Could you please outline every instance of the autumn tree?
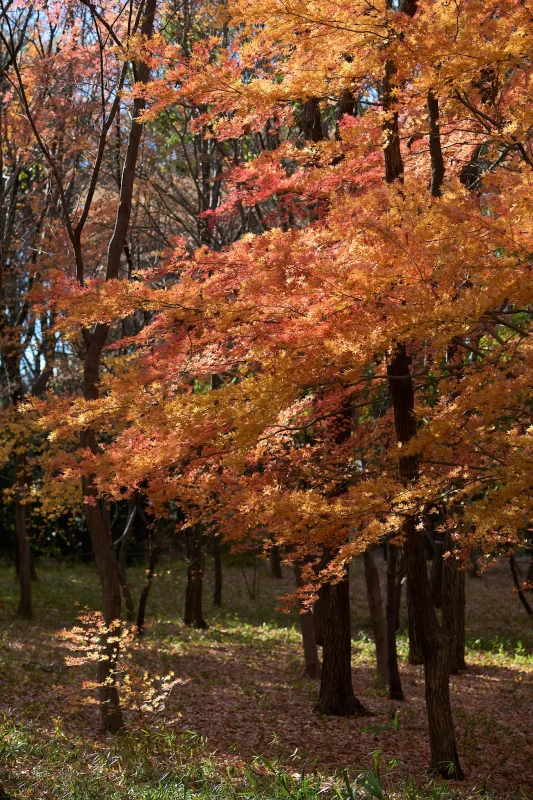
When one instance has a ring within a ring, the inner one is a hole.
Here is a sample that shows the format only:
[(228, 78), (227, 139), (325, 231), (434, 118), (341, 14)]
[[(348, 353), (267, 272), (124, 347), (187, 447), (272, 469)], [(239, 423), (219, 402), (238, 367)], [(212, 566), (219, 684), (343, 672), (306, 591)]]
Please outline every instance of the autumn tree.
[[(248, 136), (274, 123), (282, 141), (236, 167), (226, 186), (234, 188), (217, 213), (270, 208), (272, 224), (221, 249), (203, 247), (190, 254), (183, 240), (159, 272), (160, 283), (95, 280), (84, 288), (63, 283), (54, 303), (66, 329), (150, 309), (154, 316), (135, 341), (130, 361), (106, 381), (106, 395), (46, 417), (57, 433), (84, 429), (89, 408), (93, 426), (114, 426), (114, 437), (99, 453), (87, 453), (81, 467), (107, 496), (120, 497), (143, 486), (157, 514), (176, 501), (200, 524), (206, 497), (217, 499), (205, 513), (229, 539), (279, 546), (302, 564), (326, 550), (330, 556), (301, 586), (300, 597), (312, 597), (322, 582), (329, 598), (346, 591), (344, 578), (350, 559), (385, 539), (403, 545), (410, 609), (424, 660), (432, 771), (461, 778), (448, 691), (447, 630), (440, 625), (433, 603), (424, 550), (422, 518), (430, 504), (446, 503), (452, 533), (450, 551), (466, 552), (475, 545), (488, 553), (512, 549), (531, 514), (529, 397), (531, 382), (530, 186), (532, 179), (530, 108), (521, 101), (530, 76), (528, 12), (517, 3), (503, 19), (497, 8), (478, 2), (465, 6), (422, 0), (417, 4), (280, 4), (275, 0), (244, 0), (231, 5), (223, 38), (195, 44), (190, 53), (156, 41), (146, 49), (158, 59), (161, 75), (145, 89), (153, 118), (184, 98), (203, 110), (195, 125), (207, 125), (218, 142)], [(352, 97), (361, 105), (361, 115), (345, 114), (328, 138), (319, 138), (317, 109), (326, 116)], [(311, 100), (314, 111), (308, 143), (289, 135), (302, 106)], [(217, 392), (196, 390), (214, 374), (224, 376)], [(461, 370), (446, 357), (451, 342), (460, 349)], [(347, 436), (344, 422), (347, 407), (354, 418)], [(477, 52), (475, 66), (464, 54)], [(344, 646), (343, 670), (350, 672)]]

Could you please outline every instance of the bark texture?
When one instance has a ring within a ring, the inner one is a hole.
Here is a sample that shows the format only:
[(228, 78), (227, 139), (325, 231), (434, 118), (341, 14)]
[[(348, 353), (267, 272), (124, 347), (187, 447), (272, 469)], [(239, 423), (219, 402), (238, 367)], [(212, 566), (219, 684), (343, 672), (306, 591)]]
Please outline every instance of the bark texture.
[(205, 556), (200, 525), (196, 524), (186, 529), (187, 564), (185, 602), (183, 620), (184, 624), (205, 630), (208, 625), (203, 615), (202, 604), (204, 565)]
[(436, 608), (441, 608), (442, 604), (443, 561), (444, 543), (441, 538), (441, 534), (437, 533), (437, 537), (434, 541), (434, 548), (431, 575), (431, 586), (433, 601)]
[[(449, 667), (450, 673), (454, 674), (467, 668), (465, 657), (465, 571), (460, 569), (453, 556), (444, 559), (443, 574), (443, 583), (442, 598), (443, 602), (442, 615), (442, 623), (449, 639)], [(447, 533), (446, 540), (446, 549), (448, 553), (452, 554), (451, 537)]]
[[(449, 694), (448, 641), (439, 623), (433, 603), (427, 570), (424, 537), (417, 529), (414, 516), (409, 515), (404, 522), (404, 551), (409, 611), (424, 661), (426, 706), (428, 717), (430, 745), (430, 770), (446, 777), (460, 779), (464, 777), (458, 758)], [(393, 405), (397, 441), (402, 445), (408, 442), (416, 435), (416, 422), (414, 414), (414, 388), (405, 343), (399, 341), (394, 347), (387, 369), (389, 389)], [(383, 107), (387, 115), (384, 129), (386, 144), (384, 150), (386, 183), (403, 182), (404, 167), (401, 154), (397, 112), (395, 106), (394, 64), (389, 60), (385, 65), (383, 80)], [(440, 195), (443, 171), (438, 182), (439, 168), (437, 148), (440, 144), (438, 125), (438, 107), (436, 99), (432, 97), (428, 110), (430, 118), (430, 152), (432, 163), (432, 177), (431, 192), (434, 197)], [(398, 471), (400, 480), (407, 485), (416, 481), (419, 473), (418, 456), (410, 455), (399, 458)], [(417, 9), (416, 0), (401, 0), (399, 10), (412, 17)], [(387, 0), (389, 7), (393, 7), (392, 0)]]
[(422, 651), (415, 625), (413, 611), (410, 607), (410, 592), (407, 590), (407, 608), (408, 630), (408, 660), (411, 665), (422, 665), (424, 662)]
[(222, 568), (220, 542), (216, 533), (213, 537), (213, 547), (214, 569), (214, 584), (213, 603), (217, 606), (222, 606)]
[(314, 622), (315, 628), (315, 637), (318, 646), (323, 647), (324, 645), (325, 618), (324, 607), (324, 598), (323, 587), (320, 587), (313, 609)]
[(281, 560), (280, 551), (278, 546), (274, 545), (270, 550), (269, 559), (269, 565), (270, 573), (271, 577), (278, 579), (282, 578)]
[(374, 556), (371, 550), (366, 550), (364, 554), (364, 570), (368, 604), (372, 624), (376, 653), (376, 665), (378, 680), (381, 686), (387, 685), (388, 675), (387, 648), (387, 631), (380, 584), (379, 575)]
[(398, 664), (396, 640), (397, 618), (397, 583), (398, 557), (399, 547), (389, 542), (387, 554), (387, 596), (386, 619), (387, 641), (387, 679), (390, 699), (403, 700), (404, 698)]
[[(110, 529), (99, 506), (94, 475), (88, 474), (82, 480), (83, 507), (102, 587), (104, 619), (107, 625), (120, 618), (121, 608), (121, 584)], [(114, 229), (108, 248), (105, 280), (118, 279), (122, 255), (130, 223), (134, 182), (143, 126), (137, 119), (145, 104), (144, 98), (135, 98), (132, 119), (121, 179), (120, 194)], [(119, 697), (115, 679), (117, 648), (111, 646), (106, 648), (106, 660), (99, 662), (98, 673), (102, 727), (106, 731), (115, 732), (123, 728), (123, 720), (119, 705)], [(107, 339), (109, 328), (108, 324), (98, 323), (91, 332), (84, 330), (86, 352), (83, 368), (83, 392), (86, 400), (97, 400), (99, 395), (99, 374), (101, 355)], [(140, 33), (148, 39), (152, 37), (157, 0), (147, 0)], [(82, 431), (80, 438), (80, 447), (94, 453), (98, 450), (95, 431), (89, 428)], [(79, 233), (75, 242), (78, 279), (83, 284), (83, 264), (81, 254), (81, 228), (78, 224)], [(147, 83), (150, 75), (149, 66), (139, 61), (136, 65), (138, 83)]]
[(140, 635), (144, 634), (145, 624), (146, 607), (153, 579), (159, 553), (157, 544), (153, 539), (152, 534), (150, 537), (149, 562), (145, 580), (140, 596), (137, 617), (137, 634)]
[[(464, 775), (459, 762), (452, 716), (449, 689), (449, 640), (438, 621), (432, 597), (426, 562), (424, 534), (417, 529), (414, 516), (408, 516), (404, 525), (404, 550), (409, 608), (424, 662), (426, 707), (428, 716), (430, 747), (430, 770), (446, 778), (463, 779)], [(403, 444), (407, 442), (416, 434), (416, 421), (414, 415), (414, 388), (410, 372), (410, 362), (404, 344), (398, 344), (388, 367), (389, 387), (393, 403), (397, 441)], [(399, 477), (404, 483), (414, 482), (418, 476), (418, 460), (415, 454), (399, 458)]]
[[(318, 680), (321, 676), (321, 667), (316, 640), (314, 615), (312, 609), (303, 609), (300, 603), (300, 613), (299, 615), (301, 628), (304, 657), (304, 672), (307, 677)], [(301, 567), (297, 563), (294, 568), (296, 584), (299, 589), (302, 585)]]
[(351, 666), (351, 631), (349, 593), (349, 580), (347, 575), (336, 584), (325, 584), (322, 588), (324, 608), (324, 638), (323, 657), (320, 692), (316, 710), (325, 715), (344, 716), (367, 713), (365, 708), (355, 696), (352, 685)]

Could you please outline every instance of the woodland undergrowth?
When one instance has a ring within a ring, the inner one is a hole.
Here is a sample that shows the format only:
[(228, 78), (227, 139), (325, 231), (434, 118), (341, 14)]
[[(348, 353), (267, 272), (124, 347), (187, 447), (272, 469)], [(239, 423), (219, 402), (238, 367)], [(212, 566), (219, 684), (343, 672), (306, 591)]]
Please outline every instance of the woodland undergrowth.
[[(424, 691), (421, 667), (408, 666), (404, 607), (399, 647), (407, 699), (402, 703), (390, 701), (373, 680), (373, 647), (360, 563), (352, 565), (352, 624), (354, 687), (374, 714), (366, 719), (321, 717), (311, 710), (318, 686), (302, 677), (297, 613), (278, 610), (277, 597), (292, 590), (292, 576), (286, 566), (281, 582), (269, 578), (262, 564), (255, 599), (249, 598), (251, 563), (225, 567), (228, 587), (222, 609), (210, 608), (211, 574), (207, 574), (206, 591), (209, 628), (203, 632), (184, 627), (180, 620), (184, 586), (183, 562), (165, 561), (158, 570), (150, 603), (151, 622), (141, 643), (133, 648), (131, 665), (151, 677), (173, 672), (179, 681), (159, 714), (129, 711), (127, 732), (110, 738), (98, 731), (98, 713), (83, 682), (92, 678), (91, 663), (77, 668), (65, 664), (68, 651), (59, 631), (74, 624), (82, 609), (98, 610), (99, 591), (92, 567), (51, 561), (38, 564), (34, 620), (22, 621), (13, 616), (17, 587), (11, 567), (1, 565), (0, 644), (0, 781), (13, 798), (181, 800), (286, 798), (291, 800), (376, 798), (533, 797), (533, 783), (528, 765), (533, 759), (532, 745), (524, 732), (532, 729), (533, 630), (514, 593), (507, 563), (503, 561), (481, 578), (467, 578), (468, 671), (451, 679), (455, 724), (467, 779), (464, 785), (431, 780), (426, 774)], [(130, 569), (130, 581), (137, 595), (143, 578), (142, 568)]]

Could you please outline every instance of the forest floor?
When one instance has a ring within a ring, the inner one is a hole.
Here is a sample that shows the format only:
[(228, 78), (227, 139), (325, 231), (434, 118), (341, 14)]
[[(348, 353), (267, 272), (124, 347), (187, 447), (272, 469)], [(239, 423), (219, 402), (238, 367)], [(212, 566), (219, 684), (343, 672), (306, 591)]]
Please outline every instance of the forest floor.
[[(160, 563), (148, 607), (149, 627), (141, 643), (133, 648), (129, 669), (140, 668), (152, 676), (173, 672), (182, 682), (174, 688), (162, 713), (153, 718), (132, 709), (128, 712), (129, 732), (113, 737), (99, 733), (97, 708), (85, 700), (93, 694), (81, 684), (94, 678), (94, 665), (66, 666), (66, 642), (57, 635), (61, 629), (74, 625), (81, 608), (99, 608), (99, 587), (94, 567), (41, 560), (34, 589), (35, 618), (28, 622), (15, 617), (17, 589), (12, 567), (0, 564), (0, 781), (14, 798), (33, 798), (183, 800), (215, 798), (320, 798), (393, 797), (533, 797), (533, 627), (513, 590), (508, 562), (502, 561), (480, 578), (467, 578), (468, 671), (450, 679), (460, 756), (466, 776), (464, 784), (436, 782), (427, 779), (428, 744), (422, 668), (408, 666), (404, 608), (399, 646), (405, 702), (390, 701), (375, 683), (372, 639), (361, 562), (351, 566), (353, 680), (356, 694), (374, 714), (365, 718), (325, 718), (312, 711), (319, 687), (303, 677), (298, 615), (277, 610), (279, 596), (293, 592), (293, 572), (285, 565), (283, 580), (270, 579), (263, 561), (258, 572), (259, 584), (255, 600), (249, 597), (253, 568), (224, 565), (223, 608), (213, 608), (211, 563), (206, 573), (205, 612), (210, 628), (196, 631), (181, 624), (185, 571), (183, 561)], [(144, 573), (141, 567), (128, 571), (137, 598)], [(376, 759), (380, 764), (381, 778), (370, 786)], [(347, 785), (361, 773), (366, 777), (355, 791)]]

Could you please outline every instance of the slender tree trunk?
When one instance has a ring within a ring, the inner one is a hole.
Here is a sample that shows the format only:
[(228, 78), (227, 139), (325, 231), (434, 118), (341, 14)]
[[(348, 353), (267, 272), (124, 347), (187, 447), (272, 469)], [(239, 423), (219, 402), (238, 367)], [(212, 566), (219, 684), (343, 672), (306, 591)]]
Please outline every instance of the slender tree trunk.
[(351, 633), (348, 574), (336, 584), (326, 584), (322, 587), (324, 607), (324, 645), (320, 692), (316, 710), (325, 715), (342, 716), (367, 713), (364, 707), (355, 696), (352, 685), (351, 666)]
[(202, 597), (204, 566), (204, 551), (201, 532), (199, 523), (186, 528), (187, 566), (185, 600), (185, 604), (183, 622), (187, 625), (203, 629), (209, 627), (203, 616), (202, 605)]
[(436, 608), (441, 608), (442, 604), (443, 569), (443, 563), (444, 543), (440, 537), (442, 534), (438, 533), (434, 543), (434, 550), (431, 574), (431, 590), (434, 604)]
[(478, 552), (474, 548), (471, 552), (471, 565), (468, 571), (470, 577), (478, 578), (482, 578), (482, 570), (480, 566), (479, 561)]
[(133, 599), (125, 570), (122, 569), (122, 565), (118, 566), (119, 579), (121, 584), (122, 592), (126, 609), (126, 616), (128, 621), (132, 623), (135, 618), (135, 607)]
[(514, 555), (510, 555), (510, 566), (514, 584), (520, 601), (528, 615), (533, 615), (533, 610), (522, 588), (522, 581), (518, 570), (518, 566)]
[[(82, 478), (83, 507), (102, 587), (104, 620), (109, 627), (120, 619), (121, 605), (121, 586), (111, 533), (99, 506), (94, 474), (89, 474)], [(139, 96), (134, 102), (132, 119), (121, 177), (120, 194), (113, 233), (109, 243), (106, 268), (106, 280), (118, 279), (120, 272), (121, 260), (130, 224), (134, 182), (143, 126), (138, 118), (145, 105), (145, 99)], [(100, 701), (102, 728), (114, 733), (123, 727), (123, 720), (119, 705), (119, 696), (115, 678), (118, 649), (116, 645), (107, 645), (105, 652), (106, 658), (98, 663), (98, 677), (100, 685)], [(83, 390), (85, 399), (92, 401), (99, 398), (99, 372), (101, 355), (107, 339), (109, 326), (99, 322), (91, 331), (84, 329), (83, 334), (86, 346), (86, 352), (83, 368)], [(157, 0), (147, 0), (140, 33), (148, 39), (152, 37)], [(78, 280), (83, 284), (83, 262), (81, 240), (82, 228), (77, 227), (73, 246), (76, 256)], [(96, 453), (98, 448), (94, 430), (89, 428), (82, 431), (80, 438), (81, 449)], [(141, 83), (147, 83), (150, 76), (149, 66), (143, 62), (137, 62), (137, 80)]]
[[(222, 567), (220, 541), (215, 531), (212, 538), (213, 547), (214, 571), (214, 583), (213, 604), (216, 606), (222, 606)], [(221, 376), (214, 373), (211, 377), (211, 390), (216, 392), (223, 384), (223, 380)], [(211, 206), (208, 203), (205, 210)], [(209, 181), (205, 183), (209, 187)]]
[(398, 558), (398, 564), (396, 580), (396, 595), (395, 606), (396, 610), (395, 623), (395, 630), (397, 634), (400, 629), (400, 615), (402, 591), (402, 587), (405, 580), (405, 563), (402, 549), (400, 547)]
[(281, 561), (279, 546), (273, 545), (270, 550), (269, 559), (270, 574), (272, 578), (280, 579), (282, 578)]
[(27, 532), (27, 523), (25, 499), (26, 487), (26, 479), (25, 474), (26, 460), (25, 453), (17, 453), (15, 457), (16, 481), (17, 488), (16, 493), (16, 504), (15, 519), (16, 535), (19, 557), (19, 581), (20, 589), (18, 609), (18, 614), (23, 617), (32, 618), (31, 558), (31, 552)]
[(408, 630), (408, 660), (410, 665), (422, 665), (424, 662), (422, 651), (414, 621), (414, 615), (412, 610), (410, 607), (410, 594), (408, 589), (407, 591), (407, 608)]
[(397, 597), (397, 579), (398, 557), (399, 548), (389, 541), (388, 546), (387, 571), (387, 604), (386, 611), (387, 633), (387, 677), (389, 689), (389, 699), (403, 700), (404, 698), (398, 664), (396, 641)]
[(117, 560), (117, 564), (119, 579), (121, 584), (122, 592), (127, 613), (127, 621), (132, 622), (135, 618), (135, 607), (130, 587), (128, 583), (126, 567), (126, 559), (127, 539), (125, 538), (120, 547)]
[[(406, 517), (404, 528), (404, 549), (408, 599), (408, 606), (424, 660), (426, 704), (428, 718), (430, 745), (430, 770), (447, 777), (460, 779), (464, 777), (459, 762), (455, 739), (449, 692), (448, 657), (448, 642), (439, 623), (433, 603), (427, 570), (424, 537), (416, 528), (414, 515)], [(410, 370), (410, 363), (404, 343), (396, 343), (387, 371), (393, 407), (397, 441), (404, 445), (416, 435), (416, 421), (414, 415), (414, 388)], [(397, 111), (395, 106), (394, 63), (389, 60), (385, 63), (383, 79), (383, 108), (387, 115), (383, 128), (386, 139), (384, 151), (386, 183), (403, 182), (404, 167), (401, 153)], [(432, 96), (428, 100), (428, 113), (430, 129), (430, 151), (432, 167), (431, 192), (433, 197), (440, 197), (443, 176), (438, 118), (438, 100)], [(400, 480), (406, 485), (417, 481), (419, 473), (418, 456), (410, 455), (399, 458), (398, 471)], [(400, 0), (399, 10), (412, 17), (417, 9), (416, 0)], [(386, 0), (389, 8), (393, 7), (392, 0)]]
[(533, 548), (530, 552), (530, 559), (528, 569), (527, 578), (527, 582), (533, 584)]
[(376, 666), (378, 679), (381, 686), (387, 685), (388, 675), (387, 646), (387, 629), (382, 600), (379, 574), (372, 551), (368, 548), (364, 553), (364, 570), (368, 604), (372, 624), (376, 653)]
[[(446, 558), (443, 569), (443, 589), (442, 593), (443, 607), (442, 613), (443, 627), (449, 638), (449, 667), (450, 673), (454, 674), (467, 668), (465, 657), (465, 574), (464, 570), (460, 569), (452, 558)], [(446, 550), (451, 553), (451, 536), (446, 534)]]
[[(299, 615), (301, 628), (304, 657), (304, 672), (307, 677), (318, 680), (321, 676), (321, 667), (316, 640), (314, 615), (311, 609), (303, 609), (301, 603), (299, 603), (300, 611)], [(294, 569), (297, 588), (302, 587), (301, 569), (300, 565), (295, 564)]]
[(325, 628), (324, 595), (322, 585), (319, 589), (316, 601), (313, 608), (313, 612), (315, 631), (315, 637), (317, 645), (324, 648)]
[(149, 562), (144, 585), (140, 596), (137, 617), (137, 633), (140, 637), (144, 633), (145, 625), (145, 619), (146, 607), (153, 579), (158, 557), (158, 548), (157, 544), (154, 540), (153, 535), (150, 536)]
[[(463, 779), (456, 746), (449, 691), (449, 640), (439, 623), (433, 602), (427, 570), (424, 535), (416, 529), (415, 518), (411, 515), (405, 520), (404, 531), (405, 537), (404, 548), (409, 609), (424, 661), (426, 706), (427, 710), (430, 742), (430, 770), (448, 778)], [(389, 387), (393, 403), (397, 440), (404, 445), (416, 434), (416, 421), (414, 415), (414, 390), (405, 345), (398, 345), (388, 366)], [(399, 477), (405, 483), (416, 481), (418, 474), (418, 460), (415, 455), (399, 458)]]
[[(135, 618), (135, 606), (128, 581), (127, 576), (127, 564), (126, 557), (130, 531), (132, 526), (136, 511), (136, 507), (133, 501), (130, 501), (128, 518), (124, 532), (114, 544), (115, 549), (118, 547), (117, 561), (118, 573), (125, 605), (127, 610), (127, 620), (132, 623)], [(104, 512), (104, 517), (110, 526), (109, 514)]]
[[(102, 589), (104, 621), (108, 627), (120, 620), (121, 610), (121, 588), (111, 534), (105, 522), (97, 501), (97, 494), (94, 485), (94, 476), (90, 475), (82, 479), (85, 518), (88, 526)], [(104, 731), (116, 732), (122, 728), (123, 720), (119, 705), (119, 697), (115, 678), (118, 653), (116, 646), (107, 644), (104, 650), (104, 659), (98, 662), (98, 679), (100, 687), (100, 706), (102, 726)], [(87, 431), (82, 432), (81, 443), (89, 448), (94, 444), (94, 432)]]
[(217, 606), (222, 606), (222, 567), (220, 542), (216, 533), (213, 537), (213, 547), (214, 569), (214, 586), (213, 603)]
[(410, 518), (406, 523), (406, 538), (405, 542), (406, 566), (411, 580), (408, 580), (408, 590), (414, 625), (418, 634), (424, 660), (425, 684), (425, 693), (429, 727), (430, 749), (430, 770), (438, 773), (443, 777), (463, 779), (464, 775), (460, 766), (456, 746), (449, 691), (449, 640), (440, 626), (432, 600), (427, 570), (422, 534), (415, 528), (414, 519)]

